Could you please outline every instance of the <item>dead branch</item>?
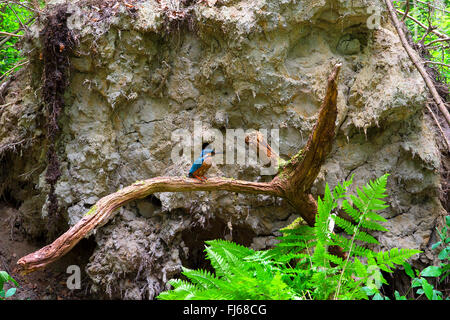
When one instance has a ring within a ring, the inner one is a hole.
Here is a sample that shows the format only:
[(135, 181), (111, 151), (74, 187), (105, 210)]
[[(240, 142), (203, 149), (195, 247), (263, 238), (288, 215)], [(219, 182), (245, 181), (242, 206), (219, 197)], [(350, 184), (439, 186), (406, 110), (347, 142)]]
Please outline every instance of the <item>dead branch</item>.
[(431, 61), (424, 61), (424, 64), (433, 64), (443, 66), (449, 68), (450, 68), (450, 65), (449, 64), (441, 63), (443, 62)]
[[(337, 109), (337, 79), (341, 65), (337, 64), (328, 79), (326, 94), (320, 111), (318, 120), (304, 150), (293, 157), (272, 181), (267, 183), (237, 180), (226, 178), (211, 178), (204, 182), (193, 179), (181, 177), (157, 177), (142, 181), (138, 181), (131, 185), (114, 193), (101, 198), (80, 221), (52, 243), (33, 253), (19, 259), (17, 263), (21, 273), (28, 273), (42, 268), (55, 261), (68, 252), (83, 238), (91, 231), (105, 224), (113, 215), (118, 208), (131, 201), (144, 198), (156, 192), (173, 192), (214, 191), (221, 190), (240, 193), (253, 194), (264, 194), (284, 198), (290, 203), (309, 225), (314, 225), (317, 208), (317, 204), (309, 190), (329, 152), (333, 142)], [(275, 156), (268, 148), (264, 149), (265, 143), (259, 143), (259, 147), (266, 151), (266, 155)], [(252, 143), (250, 137), (247, 143)], [(262, 142), (261, 138), (255, 140)]]
[(13, 67), (8, 70), (1, 76), (0, 77), (0, 81), (1, 81), (11, 74), (16, 68), (20, 67), (29, 63), (29, 60), (26, 60), (23, 62), (20, 61), (13, 66)]
[(0, 32), (1, 35), (5, 35), (13, 37), (23, 37), (23, 35), (21, 35), (13, 33), (2, 31), (0, 31)]
[[(415, 0), (415, 2), (417, 2), (431, 7), (438, 10), (446, 13), (450, 13), (450, 11), (446, 10), (443, 8), (436, 6), (434, 6), (429, 3), (419, 0)], [(410, 0), (406, 0), (407, 3), (411, 1)]]
[[(422, 63), (417, 57), (413, 50), (410, 46), (404, 34), (399, 21), (396, 15), (391, 0), (385, 0), (391, 19), (395, 27), (400, 38), (401, 42), (403, 46), (407, 52), (410, 58), (423, 78), (432, 96), (439, 108), (441, 112), (444, 116), (448, 124), (450, 125), (450, 115), (445, 105), (435, 87), (432, 80), (431, 80)], [(444, 39), (448, 36), (443, 36)]]
[(410, 0), (406, 0), (406, 5), (405, 12), (403, 16), (402, 21), (404, 21), (408, 15), (410, 8)]
[(38, 6), (34, 8), (29, 7), (18, 1), (6, 0), (8, 1), (1, 1), (0, 3), (10, 4), (14, 4), (22, 7), (32, 12), (39, 14), (43, 12), (39, 9), (39, 6)]
[(15, 10), (14, 11), (13, 7), (8, 4), (6, 5), (9, 7), (16, 17), (16, 19), (20, 24), (23, 29), (23, 30), (27, 31), (28, 29), (29, 28), (25, 25), (17, 14)]
[[(1, 47), (13, 37), (11, 34), (0, 41), (0, 47)], [(25, 24), (27, 27), (33, 23), (36, 17), (36, 15), (33, 15)], [(21, 27), (11, 33), (16, 34), (19, 32), (23, 30), (23, 28)]]
[(446, 143), (448, 150), (450, 150), (450, 143), (447, 138), (437, 118), (435, 114), (427, 102), (426, 107), (430, 113), (434, 120), (437, 125), (438, 128)]
[[(420, 21), (409, 15), (406, 15), (409, 19), (417, 24), (422, 28), (425, 30), (429, 29), (428, 28), (427, 26), (420, 22)], [(431, 32), (441, 38), (447, 38), (448, 36), (436, 30), (432, 30)], [(402, 15), (406, 14), (402, 11), (401, 10), (395, 9), (396, 12)], [(392, 8), (392, 3), (391, 6)]]
[(430, 43), (427, 43), (426, 47), (428, 47), (433, 44), (435, 43), (442, 42), (446, 42), (450, 41), (450, 37), (446, 37), (448, 38), (438, 39), (434, 40), (429, 42)]
[(282, 196), (281, 192), (271, 183), (258, 183), (228, 179), (220, 178), (211, 178), (204, 182), (189, 178), (173, 177), (157, 177), (151, 179), (137, 182), (121, 190), (100, 199), (93, 208), (92, 212), (86, 215), (74, 226), (58, 238), (51, 244), (35, 252), (20, 259), (17, 263), (25, 273), (31, 272), (41, 268), (55, 261), (68, 252), (83, 238), (93, 229), (105, 224), (112, 216), (116, 209), (133, 200), (144, 198), (157, 192), (209, 191), (224, 190), (233, 192)]

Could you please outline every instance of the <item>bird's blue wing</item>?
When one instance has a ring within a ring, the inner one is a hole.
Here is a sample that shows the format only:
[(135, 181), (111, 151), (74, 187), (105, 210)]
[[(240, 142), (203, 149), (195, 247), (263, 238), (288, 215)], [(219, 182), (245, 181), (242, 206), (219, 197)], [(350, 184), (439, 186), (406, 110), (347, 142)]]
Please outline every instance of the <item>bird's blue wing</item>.
[(200, 157), (196, 159), (193, 164), (189, 172), (189, 176), (193, 176), (191, 175), (196, 172), (202, 165), (204, 159), (202, 158), (204, 157)]

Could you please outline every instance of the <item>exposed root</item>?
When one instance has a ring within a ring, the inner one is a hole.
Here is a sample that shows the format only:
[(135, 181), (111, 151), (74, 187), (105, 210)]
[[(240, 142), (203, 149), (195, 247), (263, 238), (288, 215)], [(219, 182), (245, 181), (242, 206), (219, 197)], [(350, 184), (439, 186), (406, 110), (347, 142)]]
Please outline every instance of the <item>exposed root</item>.
[(69, 56), (75, 45), (75, 40), (73, 35), (67, 26), (67, 19), (70, 14), (67, 13), (67, 6), (59, 6), (54, 15), (49, 16), (45, 27), (40, 35), (43, 45), (43, 50), (42, 55), (44, 64), (43, 85), (42, 94), (47, 113), (47, 131), (48, 147), (47, 154), (48, 166), (46, 174), (46, 182), (50, 185), (48, 213), (48, 218), (49, 239), (55, 236), (55, 226), (58, 225), (55, 220), (58, 213), (58, 203), (55, 191), (55, 185), (61, 174), (58, 160), (56, 142), (60, 132), (58, 123), (58, 119), (64, 107), (64, 100), (63, 95), (68, 84), (67, 77), (69, 66)]
[(187, 28), (188, 30), (193, 31), (195, 27), (195, 14), (193, 10), (195, 5), (202, 0), (159, 0), (160, 7), (164, 17), (165, 32), (168, 34)]

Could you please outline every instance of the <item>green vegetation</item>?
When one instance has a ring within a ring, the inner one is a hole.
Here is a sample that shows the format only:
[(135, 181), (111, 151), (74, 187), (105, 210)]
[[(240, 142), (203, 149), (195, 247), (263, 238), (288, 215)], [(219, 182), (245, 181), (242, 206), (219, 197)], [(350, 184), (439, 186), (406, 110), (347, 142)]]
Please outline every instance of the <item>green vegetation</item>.
[[(433, 250), (439, 250), (438, 258), (440, 262), (438, 266), (429, 266), (421, 271), (414, 269), (407, 263), (404, 263), (405, 271), (411, 279), (411, 288), (416, 289), (416, 295), (424, 295), (429, 300), (443, 300), (443, 293), (435, 288), (426, 278), (434, 278), (434, 282), (438, 284), (443, 284), (444, 282), (450, 274), (450, 266), (449, 262), (450, 250), (450, 234), (449, 230), (450, 226), (450, 215), (445, 217), (445, 226), (440, 230), (436, 229), (441, 240), (431, 246)], [(396, 299), (404, 300), (407, 298), (396, 293)], [(445, 300), (450, 300), (448, 295)]]
[[(323, 300), (328, 299), (377, 299), (381, 296), (380, 289), (383, 284), (387, 284), (381, 271), (392, 272), (396, 265), (402, 265), (411, 257), (421, 251), (409, 249), (394, 249), (384, 252), (375, 252), (366, 246), (379, 243), (367, 230), (388, 231), (379, 223), (387, 221), (377, 212), (387, 207), (384, 201), (388, 175), (384, 175), (360, 189), (356, 189), (357, 195), (349, 194), (348, 189), (352, 183), (352, 179), (339, 185), (331, 192), (327, 184), (324, 199), (318, 198), (318, 213), (314, 228), (296, 223), (281, 230), (283, 234), (279, 239), (280, 243), (270, 250), (255, 251), (228, 241), (220, 240), (206, 241), (206, 256), (214, 269), (214, 274), (204, 270), (194, 270), (183, 268), (182, 274), (189, 280), (173, 279), (168, 282), (175, 288), (162, 293), (157, 298), (170, 300), (181, 299), (303, 299)], [(331, 249), (335, 245), (341, 246), (346, 254), (346, 259), (333, 254)], [(351, 221), (340, 217), (335, 213), (341, 208), (351, 217)], [(342, 230), (341, 234), (333, 233), (335, 225)]]
[(84, 217), (87, 216), (91, 215), (95, 213), (97, 209), (97, 207), (98, 206), (94, 205), (89, 209), (90, 210), (83, 215)]
[[(450, 0), (440, 0), (436, 1), (426, 0), (410, 0), (410, 6), (408, 15), (422, 24), (425, 28), (421, 27), (417, 22), (410, 18), (405, 18), (405, 23), (411, 33), (414, 42), (423, 44), (429, 51), (430, 55), (425, 57), (426, 60), (436, 62), (432, 64), (428, 64), (439, 71), (439, 75), (436, 80), (449, 84), (450, 82), (450, 44), (448, 40), (450, 33)], [(432, 32), (427, 30), (429, 25), (437, 28), (433, 30), (447, 37), (447, 41), (439, 41), (439, 36)], [(406, 0), (393, 2), (403, 13), (406, 9)]]
[[(23, 28), (32, 21), (33, 13), (25, 8), (11, 2), (12, 3), (0, 3), (0, 31), (2, 32), (0, 40), (0, 75), (2, 78), (10, 74), (14, 71), (18, 69), (21, 62), (24, 58), (20, 51), (16, 48), (16, 44), (19, 39), (24, 33)], [(18, 68), (11, 69), (15, 66), (18, 66)], [(29, 1), (22, 1), (21, 2), (27, 3)]]
[(9, 282), (15, 284), (13, 285), (18, 286), (18, 284), (15, 279), (14, 279), (5, 271), (0, 271), (0, 300), (4, 300), (12, 296), (16, 293), (16, 288), (12, 288), (8, 289), (5, 293), (4, 284)]

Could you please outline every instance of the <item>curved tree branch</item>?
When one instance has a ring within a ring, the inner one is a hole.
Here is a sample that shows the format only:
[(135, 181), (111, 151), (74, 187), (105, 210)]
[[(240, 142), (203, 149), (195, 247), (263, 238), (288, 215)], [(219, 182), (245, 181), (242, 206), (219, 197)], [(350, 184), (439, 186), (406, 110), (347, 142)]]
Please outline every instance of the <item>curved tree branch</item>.
[(211, 191), (222, 190), (234, 192), (256, 194), (264, 194), (278, 196), (282, 195), (277, 187), (271, 183), (259, 183), (221, 178), (211, 178), (204, 182), (199, 181), (195, 179), (176, 177), (157, 177), (143, 181), (139, 181), (114, 193), (104, 197), (98, 201), (84, 217), (74, 226), (58, 238), (51, 244), (44, 247), (38, 251), (20, 259), (17, 264), (29, 273), (41, 268), (55, 261), (68, 252), (83, 238), (92, 230), (105, 224), (112, 217), (115, 210), (129, 202), (138, 199), (144, 198), (154, 193), (161, 192), (207, 191)]
[[(318, 120), (310, 136), (306, 147), (289, 161), (272, 181), (267, 183), (243, 181), (226, 178), (210, 178), (206, 181), (180, 177), (157, 177), (137, 182), (114, 193), (101, 198), (79, 222), (50, 244), (33, 253), (19, 259), (17, 263), (22, 273), (28, 273), (40, 269), (57, 260), (71, 250), (78, 242), (92, 231), (108, 222), (118, 208), (131, 201), (143, 198), (157, 192), (215, 191), (220, 190), (251, 194), (265, 194), (285, 198), (304, 219), (310, 226), (314, 225), (317, 208), (317, 204), (309, 190), (329, 152), (333, 142), (337, 109), (337, 79), (341, 65), (337, 64), (328, 79), (326, 94), (320, 111)], [(267, 157), (278, 157), (263, 140), (256, 136), (256, 140), (246, 139), (250, 145), (256, 145), (266, 152)]]

